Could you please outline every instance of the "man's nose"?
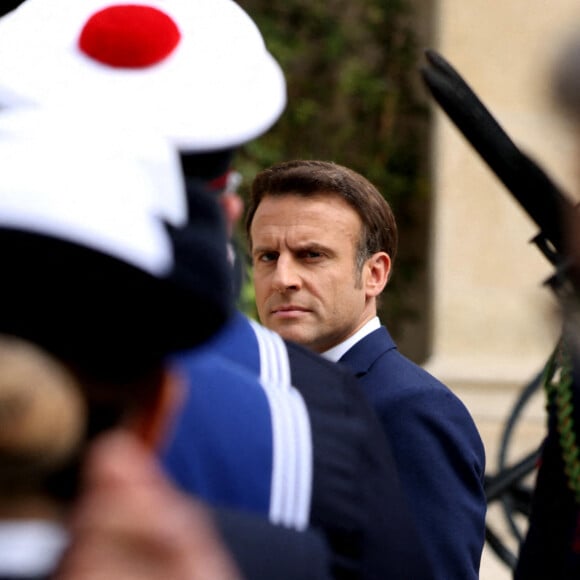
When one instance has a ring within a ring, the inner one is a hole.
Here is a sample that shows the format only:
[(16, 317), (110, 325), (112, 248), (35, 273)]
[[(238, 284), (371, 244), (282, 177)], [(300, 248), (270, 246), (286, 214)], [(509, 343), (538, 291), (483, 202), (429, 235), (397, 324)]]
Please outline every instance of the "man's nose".
[(284, 292), (288, 290), (298, 290), (301, 286), (301, 281), (297, 265), (291, 256), (281, 254), (277, 260), (272, 282), (272, 287), (278, 292)]

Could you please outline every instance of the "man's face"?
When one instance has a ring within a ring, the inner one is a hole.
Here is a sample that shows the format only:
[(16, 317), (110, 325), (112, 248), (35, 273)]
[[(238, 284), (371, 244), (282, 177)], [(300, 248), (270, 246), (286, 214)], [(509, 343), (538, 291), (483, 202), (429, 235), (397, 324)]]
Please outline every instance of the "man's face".
[(257, 307), (261, 322), (267, 327), (276, 331), (285, 338), (302, 344), (318, 352), (323, 352), (350, 336), (375, 314), (375, 301), (368, 297), (366, 289), (367, 265), (363, 269), (360, 278), (356, 270), (355, 255), (362, 226), (360, 216), (339, 196), (322, 194), (309, 198), (288, 194), (283, 196), (266, 196), (258, 206), (251, 226), (252, 256)]

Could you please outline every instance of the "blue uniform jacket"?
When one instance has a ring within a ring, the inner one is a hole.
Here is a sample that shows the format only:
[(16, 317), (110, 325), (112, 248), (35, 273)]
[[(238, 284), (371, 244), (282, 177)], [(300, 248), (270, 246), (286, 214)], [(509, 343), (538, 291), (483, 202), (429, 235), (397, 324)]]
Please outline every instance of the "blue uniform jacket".
[(271, 522), (303, 530), (308, 525), (312, 488), (312, 440), (308, 413), (301, 395), (288, 383), (271, 381), (266, 385), (261, 384), (251, 372), (220, 354), (217, 349), (213, 352), (204, 346), (182, 354), (172, 361), (173, 368), (185, 385), (185, 401), (161, 450), (161, 462), (167, 473), (179, 487), (204, 499), (218, 507), (239, 509), (268, 516)]
[(344, 354), (340, 361), (355, 373), (378, 416), (390, 442), (401, 479), (433, 567), (434, 577), (441, 580), (477, 580), (481, 555), (484, 543), (486, 502), (483, 485), (485, 456), (483, 444), (471, 416), (461, 401), (443, 384), (400, 353), (385, 327), (381, 327), (365, 337)]

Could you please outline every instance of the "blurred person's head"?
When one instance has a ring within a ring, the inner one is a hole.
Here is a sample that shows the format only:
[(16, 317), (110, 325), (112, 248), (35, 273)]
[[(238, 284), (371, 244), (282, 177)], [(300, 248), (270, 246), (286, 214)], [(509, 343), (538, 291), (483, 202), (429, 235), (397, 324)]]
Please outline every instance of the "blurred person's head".
[[(31, 488), (55, 499), (75, 492), (73, 475), (86, 443), (108, 428), (126, 424), (152, 445), (160, 436), (178, 395), (178, 387), (165, 368), (167, 355), (199, 344), (217, 330), (226, 319), (232, 306), (222, 218), (211, 200), (199, 196), (194, 219), (189, 219), (187, 229), (166, 222), (185, 223), (182, 200), (184, 185), (177, 154), (164, 139), (119, 133), (111, 142), (111, 129), (76, 119), (39, 113), (6, 113), (0, 117), (0, 267), (4, 275), (0, 289), (0, 358), (2, 362), (0, 416), (20, 424), (21, 436), (0, 435), (0, 490), (25, 490), (27, 477)], [(187, 246), (187, 268), (175, 258)], [(54, 405), (58, 397), (72, 401), (71, 405)], [(51, 441), (40, 435), (53, 430)], [(50, 388), (61, 394), (45, 397)]]

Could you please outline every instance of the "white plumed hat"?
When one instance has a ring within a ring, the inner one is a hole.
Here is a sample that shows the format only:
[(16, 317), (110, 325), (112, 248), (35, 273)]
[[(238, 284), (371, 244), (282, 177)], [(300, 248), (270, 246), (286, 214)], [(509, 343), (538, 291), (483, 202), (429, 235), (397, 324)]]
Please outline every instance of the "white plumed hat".
[(186, 152), (207, 151), (236, 147), (266, 132), (282, 113), (286, 103), (286, 87), (282, 71), (267, 49), (256, 25), (243, 9), (232, 0), (150, 0), (116, 4), (106, 0), (27, 0), (16, 9), (0, 19), (0, 107), (31, 105), (47, 107), (82, 108), (98, 118), (107, 117), (110, 125), (117, 121), (148, 124), (150, 129), (167, 137), (181, 150)]

